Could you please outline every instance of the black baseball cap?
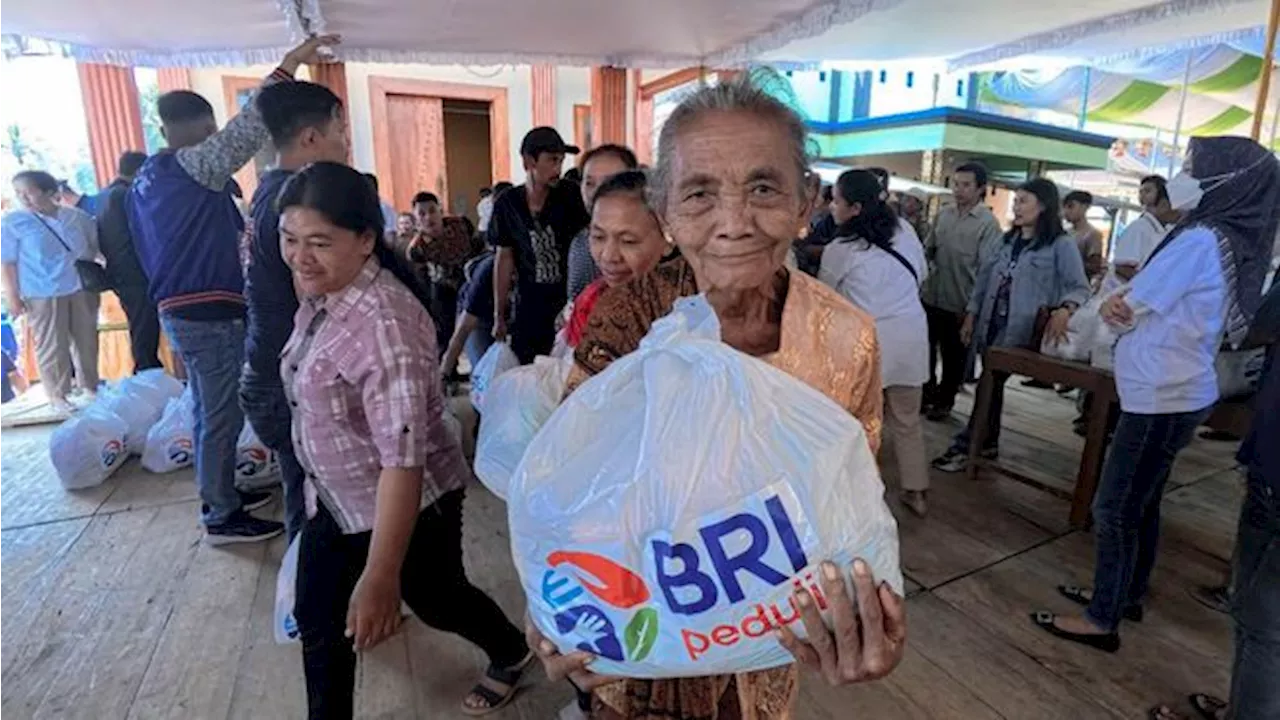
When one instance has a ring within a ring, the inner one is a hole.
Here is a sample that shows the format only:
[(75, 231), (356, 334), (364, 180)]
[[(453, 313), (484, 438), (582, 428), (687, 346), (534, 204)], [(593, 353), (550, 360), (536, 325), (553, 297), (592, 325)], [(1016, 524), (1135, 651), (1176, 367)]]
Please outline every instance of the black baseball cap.
[(574, 155), (580, 153), (580, 148), (576, 146), (567, 144), (555, 128), (546, 126), (532, 128), (523, 138), (520, 151), (522, 155), (535, 157), (540, 153), (547, 152)]

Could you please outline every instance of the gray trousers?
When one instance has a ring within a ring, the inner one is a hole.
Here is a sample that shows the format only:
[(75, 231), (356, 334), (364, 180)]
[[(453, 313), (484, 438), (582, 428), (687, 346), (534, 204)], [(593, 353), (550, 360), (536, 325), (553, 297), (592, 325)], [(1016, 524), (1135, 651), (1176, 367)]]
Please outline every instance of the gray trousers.
[(99, 381), (98, 364), (98, 324), (99, 294), (82, 291), (60, 297), (25, 299), (28, 321), (31, 326), (35, 344), (35, 353), (41, 381), (50, 400), (65, 399), (71, 388), (73, 366), (78, 385), (86, 391), (95, 392)]
[(921, 386), (892, 386), (884, 388), (883, 429), (893, 446), (901, 490), (922, 491), (929, 489), (929, 471), (920, 421), (920, 409), (922, 390)]

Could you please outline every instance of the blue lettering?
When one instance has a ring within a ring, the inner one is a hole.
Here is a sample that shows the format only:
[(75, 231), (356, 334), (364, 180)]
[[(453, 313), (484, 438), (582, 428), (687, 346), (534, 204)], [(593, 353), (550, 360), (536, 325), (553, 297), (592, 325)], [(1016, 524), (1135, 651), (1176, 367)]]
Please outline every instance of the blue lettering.
[(799, 572), (809, 564), (799, 541), (794, 527), (779, 497), (775, 495), (764, 502), (777, 531), (782, 545), (795, 571)]
[[(715, 605), (718, 593), (715, 585), (711, 577), (699, 571), (699, 560), (696, 550), (690, 545), (683, 543), (670, 544), (664, 541), (654, 539), (652, 543), (656, 578), (670, 610), (677, 614), (692, 615), (704, 612)], [(676, 596), (674, 589), (696, 587), (699, 593), (697, 601), (683, 604)], [(679, 573), (673, 574), (668, 572), (667, 561), (674, 559), (680, 560), (684, 568)]]
[[(739, 570), (750, 572), (762, 580), (776, 586), (787, 582), (788, 578), (761, 560), (769, 547), (769, 532), (764, 523), (754, 515), (742, 513), (700, 529), (701, 534), (709, 556), (730, 602), (741, 602), (745, 596), (736, 575)], [(745, 530), (751, 535), (750, 547), (734, 557), (728, 557), (721, 542), (722, 538), (738, 530)]]

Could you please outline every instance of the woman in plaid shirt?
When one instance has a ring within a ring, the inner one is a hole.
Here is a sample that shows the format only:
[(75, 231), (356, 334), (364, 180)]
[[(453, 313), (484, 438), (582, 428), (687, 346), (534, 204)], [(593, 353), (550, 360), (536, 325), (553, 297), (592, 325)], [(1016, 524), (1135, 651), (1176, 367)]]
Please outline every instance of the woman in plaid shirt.
[(282, 376), (293, 412), (293, 440), (306, 475), (307, 520), (300, 539), (295, 615), (301, 632), (310, 718), (352, 717), (356, 651), (370, 648), (397, 631), (402, 598), (427, 625), (459, 634), (484, 649), (491, 666), (461, 705), (467, 715), (487, 714), (508, 702), (531, 656), (522, 635), (490, 597), (469, 583), (462, 563), (461, 532), (463, 487), (469, 474), (458, 439), (444, 426), (434, 326), (409, 272), (380, 239), (383, 218), (376, 196), (359, 172), (337, 163), (313, 163), (289, 180), (279, 195), (281, 249), (302, 298), (293, 332), (282, 355)]

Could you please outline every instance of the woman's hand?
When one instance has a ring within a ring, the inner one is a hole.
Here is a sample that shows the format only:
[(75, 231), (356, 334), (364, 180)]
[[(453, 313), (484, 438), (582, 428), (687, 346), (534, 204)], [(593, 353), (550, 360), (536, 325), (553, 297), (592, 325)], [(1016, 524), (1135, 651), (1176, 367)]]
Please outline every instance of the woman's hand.
[(398, 574), (370, 570), (367, 566), (358, 581), (350, 599), (347, 617), (346, 636), (354, 639), (355, 650), (360, 651), (372, 648), (396, 632), (401, 622), (400, 608), (401, 604), (400, 581)]
[(9, 315), (15, 319), (25, 314), (27, 310), (25, 303), (21, 298), (14, 297), (8, 299), (7, 303)]
[(1072, 312), (1070, 309), (1061, 307), (1052, 311), (1044, 333), (1045, 339), (1054, 345), (1059, 345), (1067, 340), (1067, 331), (1069, 322)]
[(834, 629), (828, 631), (813, 597), (803, 589), (794, 594), (808, 639), (802, 641), (784, 624), (778, 631), (780, 643), (803, 665), (820, 672), (832, 686), (876, 680), (889, 674), (900, 662), (905, 652), (906, 622), (904, 601), (884, 583), (877, 587), (868, 565), (860, 558), (853, 563), (853, 582), (856, 594), (856, 607), (846, 590), (846, 584), (838, 567), (828, 561), (822, 564), (821, 589), (831, 610)]
[(972, 339), (975, 319), (973, 314), (965, 314), (960, 331), (960, 339), (963, 345), (967, 346), (971, 343)]
[(586, 669), (596, 656), (581, 650), (563, 656), (552, 642), (544, 637), (526, 614), (525, 620), (527, 645), (534, 650), (541, 661), (548, 679), (554, 682), (567, 679), (580, 691), (588, 693), (598, 687), (617, 681), (616, 677), (599, 675)]
[(1133, 323), (1134, 315), (1132, 308), (1125, 299), (1128, 290), (1127, 288), (1112, 295), (1105, 300), (1100, 307), (1099, 314), (1107, 324), (1121, 329), (1130, 327)]

